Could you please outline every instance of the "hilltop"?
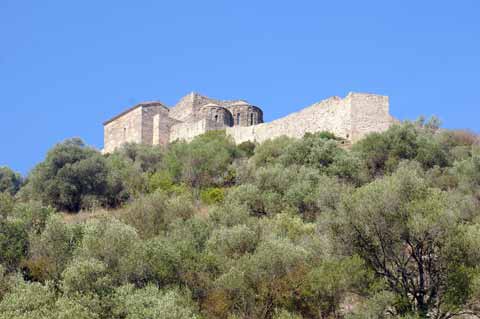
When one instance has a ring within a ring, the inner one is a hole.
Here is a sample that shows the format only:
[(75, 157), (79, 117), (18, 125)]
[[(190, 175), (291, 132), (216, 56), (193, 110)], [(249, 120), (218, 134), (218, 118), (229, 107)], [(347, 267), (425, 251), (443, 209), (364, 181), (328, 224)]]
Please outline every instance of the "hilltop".
[(179, 141), (157, 146), (128, 143), (108, 154), (103, 154), (78, 139), (71, 139), (55, 145), (25, 179), (7, 168), (0, 168), (0, 318), (175, 318), (263, 318), (267, 319), (336, 318), (449, 318), (464, 315), (480, 315), (480, 191), (480, 137), (468, 131), (441, 129), (437, 118), (427, 121), (395, 123), (383, 132), (373, 132), (353, 143), (330, 132), (307, 133), (301, 138), (281, 136), (260, 143), (246, 142), (238, 144), (224, 131), (211, 131), (193, 138), (190, 142)]

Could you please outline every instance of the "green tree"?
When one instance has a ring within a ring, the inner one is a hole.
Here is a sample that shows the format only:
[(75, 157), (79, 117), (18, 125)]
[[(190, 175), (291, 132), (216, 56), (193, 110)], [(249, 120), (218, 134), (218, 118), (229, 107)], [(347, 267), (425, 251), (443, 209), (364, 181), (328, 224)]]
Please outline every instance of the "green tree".
[(161, 167), (165, 153), (165, 149), (159, 146), (151, 146), (140, 144), (130, 143), (126, 143), (115, 153), (128, 160), (138, 169), (143, 172), (153, 172), (157, 171)]
[(85, 146), (85, 145), (80, 139), (72, 139), (59, 144), (49, 151), (44, 162), (36, 166), (29, 176), (29, 183), (31, 183), (32, 189), (34, 196), (40, 199), (45, 203), (53, 206), (59, 210), (63, 210), (75, 212), (81, 209), (83, 204), (87, 204), (85, 200), (93, 197), (101, 201), (107, 190), (107, 179), (108, 173), (106, 164), (104, 159), (99, 152)]
[(226, 136), (224, 131), (211, 131), (197, 137), (191, 143), (177, 142), (170, 145), (165, 158), (165, 165), (170, 174), (176, 182), (182, 182), (191, 187), (197, 189), (210, 186), (221, 186), (229, 180), (228, 168), (232, 163), (235, 158), (241, 156), (231, 138)]
[(5, 192), (10, 193), (8, 194), (14, 195), (17, 193), (21, 186), (23, 182), (21, 177), (20, 174), (16, 173), (9, 168), (7, 167), (0, 167), (0, 193)]
[(378, 180), (357, 190), (344, 204), (333, 227), (334, 233), (347, 252), (358, 254), (376, 274), (387, 282), (390, 290), (400, 298), (395, 307), (399, 314), (416, 313), (422, 317), (433, 316), (440, 318), (448, 318), (455, 314), (462, 312), (463, 307), (467, 307), (473, 290), (471, 284), (478, 274), (476, 257), (471, 254), (480, 248), (475, 240), (468, 244), (457, 241), (464, 232), (461, 226), (465, 221), (460, 218), (461, 214), (454, 203), (449, 203), (446, 194), (436, 189), (429, 188), (427, 183), (411, 165), (403, 165), (393, 176)]
[(441, 142), (441, 137), (437, 131), (435, 121), (423, 125), (423, 121), (416, 123), (409, 122), (393, 125), (386, 131), (382, 133), (373, 133), (368, 135), (353, 146), (353, 151), (358, 154), (364, 162), (371, 179), (387, 173), (392, 173), (397, 168), (399, 163), (403, 160), (416, 160), (426, 169), (436, 166), (444, 167), (450, 165), (449, 159), (448, 150)]
[(290, 138), (285, 136), (280, 137), (265, 141), (263, 143), (256, 147), (254, 156), (251, 158), (256, 167), (260, 167), (276, 163), (285, 150), (290, 144), (294, 143), (295, 139)]
[(368, 271), (360, 257), (353, 257), (336, 259), (332, 258), (323, 260), (306, 275), (305, 282), (300, 294), (298, 302), (300, 310), (304, 317), (311, 318), (325, 318), (330, 316), (337, 317), (340, 315), (339, 311), (340, 305), (346, 301), (346, 297), (350, 294), (363, 295), (369, 284), (372, 280)]

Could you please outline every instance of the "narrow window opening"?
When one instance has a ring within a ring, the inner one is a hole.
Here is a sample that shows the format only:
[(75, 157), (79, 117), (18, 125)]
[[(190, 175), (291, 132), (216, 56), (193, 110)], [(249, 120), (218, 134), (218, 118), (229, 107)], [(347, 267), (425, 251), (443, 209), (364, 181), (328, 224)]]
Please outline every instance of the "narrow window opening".
[(237, 113), (236, 124), (239, 125), (240, 123), (240, 113)]
[(126, 140), (127, 134), (127, 129), (128, 128), (124, 127), (123, 132), (123, 136), (124, 140)]
[(250, 115), (250, 125), (253, 125), (254, 123), (254, 115), (252, 112)]
[(218, 122), (218, 115), (215, 115), (214, 119), (215, 117), (215, 122)]

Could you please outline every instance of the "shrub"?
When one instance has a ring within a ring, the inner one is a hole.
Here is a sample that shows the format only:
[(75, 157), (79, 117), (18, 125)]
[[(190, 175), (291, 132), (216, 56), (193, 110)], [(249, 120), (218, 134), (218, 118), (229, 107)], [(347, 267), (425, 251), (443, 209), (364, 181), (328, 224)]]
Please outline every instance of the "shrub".
[(132, 198), (138, 197), (146, 191), (146, 177), (141, 168), (137, 167), (131, 159), (123, 157), (117, 153), (109, 154), (106, 158), (106, 164), (108, 169), (107, 184), (107, 191), (105, 195), (106, 206), (111, 207), (117, 207)]
[(55, 318), (60, 319), (69, 319), (73, 318), (78, 319), (99, 319), (105, 317), (95, 311), (96, 309), (88, 304), (86, 304), (82, 298), (60, 297), (62, 298), (57, 299), (55, 306)]
[(224, 201), (224, 190), (220, 188), (207, 188), (209, 189), (202, 190), (200, 195), (202, 202), (208, 205), (218, 204)]
[(13, 196), (8, 193), (0, 193), (0, 219), (3, 218), (7, 218), (7, 216), (11, 215), (14, 208), (15, 201), (14, 200)]
[(214, 230), (207, 243), (207, 249), (218, 256), (222, 257), (237, 258), (247, 253), (250, 253), (254, 251), (258, 241), (258, 237), (256, 233), (250, 229), (245, 225), (239, 225), (229, 228), (222, 228)]
[(278, 158), (282, 155), (286, 148), (295, 141), (294, 139), (284, 136), (273, 139), (265, 141), (257, 147), (256, 147), (254, 156), (251, 159), (256, 167), (260, 167), (275, 163), (276, 163)]
[(229, 178), (227, 172), (234, 159), (239, 156), (238, 150), (230, 137), (226, 137), (225, 132), (219, 131), (210, 131), (205, 134), (198, 136), (191, 142), (187, 144), (183, 142), (172, 143), (169, 147), (165, 159), (165, 166), (176, 183), (184, 183), (189, 186), (195, 188), (200, 188), (214, 186), (222, 186)]
[(368, 287), (373, 281), (373, 277), (366, 267), (362, 259), (356, 256), (348, 258), (332, 259), (328, 259), (321, 261), (319, 265), (313, 268), (306, 276), (305, 285), (303, 285), (299, 298), (302, 304), (301, 311), (302, 315), (307, 318), (315, 317), (319, 311), (323, 317), (333, 316), (339, 311), (339, 307), (350, 293), (364, 294)]
[(181, 263), (183, 262), (181, 254), (176, 248), (176, 246), (168, 239), (161, 237), (155, 237), (143, 243), (143, 257), (145, 261), (146, 277), (149, 281), (153, 281), (159, 286), (171, 285), (177, 283), (180, 279), (180, 275)]
[(317, 134), (307, 134), (303, 138), (292, 143), (283, 151), (279, 161), (285, 166), (296, 165), (304, 165), (314, 167), (320, 170), (323, 170), (333, 163), (336, 155), (340, 152), (345, 152), (338, 147), (336, 141), (330, 139), (326, 139)]
[(83, 237), (76, 254), (76, 258), (87, 259), (96, 259), (104, 263), (109, 274), (117, 284), (129, 281), (135, 281), (143, 276), (142, 269), (142, 261), (139, 257), (141, 251), (139, 250), (140, 244), (138, 235), (135, 229), (115, 219), (90, 220), (85, 224)]
[(116, 292), (117, 307), (114, 311), (116, 318), (135, 319), (147, 318), (156, 319), (161, 319), (165, 318), (176, 319), (192, 319), (199, 318), (194, 305), (190, 298), (177, 290), (171, 290), (161, 291), (155, 286), (150, 285), (142, 289), (135, 289), (131, 286), (125, 286), (118, 288)]
[(61, 216), (53, 215), (49, 217), (44, 230), (40, 235), (31, 236), (30, 246), (29, 259), (26, 265), (29, 270), (29, 275), (32, 279), (41, 281), (50, 280), (59, 280), (61, 274), (72, 257), (75, 249), (81, 239), (81, 227), (77, 225), (69, 225), (62, 221)]
[(151, 192), (155, 192), (156, 190), (160, 190), (169, 193), (173, 191), (174, 187), (173, 179), (168, 172), (168, 171), (161, 170), (163, 171), (160, 171), (156, 172), (149, 177), (148, 182), (148, 191)]
[(123, 210), (121, 219), (128, 224), (134, 226), (142, 238), (148, 238), (153, 237), (165, 231), (170, 224), (177, 219), (187, 219), (191, 217), (194, 211), (193, 200), (188, 194), (170, 196), (161, 192), (155, 192), (155, 193), (143, 196), (134, 201)]
[(436, 166), (444, 167), (450, 165), (448, 150), (441, 142), (442, 137), (437, 131), (435, 121), (424, 124), (417, 124), (409, 122), (393, 125), (386, 131), (382, 133), (373, 133), (366, 136), (365, 138), (354, 145), (353, 150), (359, 153), (365, 164), (371, 178), (393, 172), (402, 160), (416, 160), (426, 169)]
[(296, 287), (300, 286), (303, 280), (307, 264), (308, 252), (285, 239), (271, 239), (260, 244), (253, 255), (245, 255), (237, 260), (230, 269), (216, 280), (214, 284), (215, 290), (214, 298), (223, 301), (223, 305), (211, 300), (210, 304), (215, 312), (238, 312), (240, 317), (267, 318), (273, 316), (275, 308), (289, 308), (294, 302)]
[(243, 142), (238, 145), (238, 149), (242, 152), (243, 152), (244, 156), (248, 157), (252, 157), (253, 156), (255, 152), (256, 144), (250, 141), (246, 141), (244, 142)]
[(302, 316), (290, 312), (284, 309), (276, 309), (274, 314), (273, 319), (302, 319)]
[(27, 255), (28, 249), (28, 235), (26, 226), (21, 220), (10, 218), (6, 219), (0, 218), (0, 264), (4, 265), (8, 271), (14, 271), (19, 265), (23, 258)]
[(21, 280), (19, 280), (10, 293), (6, 294), (0, 304), (0, 319), (22, 318), (23, 319), (52, 318), (52, 310), (55, 304), (55, 296), (51, 287), (37, 283), (27, 283)]
[(68, 266), (62, 274), (63, 281), (62, 282), (62, 289), (66, 295), (71, 295), (72, 297), (78, 294), (83, 295), (93, 293), (99, 295), (107, 295), (111, 293), (113, 288), (113, 282), (111, 278), (106, 264), (98, 260), (90, 258), (86, 258), (84, 259), (74, 259), (72, 263)]
[(155, 172), (161, 166), (163, 159), (165, 155), (165, 151), (162, 147), (158, 146), (151, 146), (140, 144), (130, 143), (126, 143), (115, 153), (117, 154), (133, 163), (133, 167), (137, 168), (142, 172)]
[(24, 203), (22, 202), (16, 204), (14, 208), (12, 216), (19, 219), (23, 222), (26, 229), (33, 234), (40, 234), (44, 229), (48, 219), (50, 216), (56, 213), (55, 209), (43, 205), (39, 202), (35, 201), (32, 201)]

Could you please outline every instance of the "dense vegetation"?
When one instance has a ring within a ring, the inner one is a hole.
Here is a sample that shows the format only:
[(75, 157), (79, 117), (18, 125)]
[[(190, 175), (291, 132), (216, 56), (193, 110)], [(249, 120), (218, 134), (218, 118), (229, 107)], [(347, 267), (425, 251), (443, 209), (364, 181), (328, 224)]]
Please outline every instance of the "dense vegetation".
[(465, 131), (441, 130), (434, 120), (401, 123), (380, 134), (374, 133), (349, 148), (329, 133), (308, 134), (299, 140), (282, 137), (260, 144), (244, 143), (237, 146), (221, 132), (208, 132), (189, 143), (177, 142), (165, 148), (128, 144), (114, 154), (104, 156), (75, 138), (55, 146), (24, 180), (8, 168), (0, 168), (0, 318), (81, 318), (173, 318), (274, 318), (278, 319), (325, 318), (448, 318), (465, 314), (480, 314), (480, 143), (478, 136)]

